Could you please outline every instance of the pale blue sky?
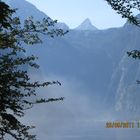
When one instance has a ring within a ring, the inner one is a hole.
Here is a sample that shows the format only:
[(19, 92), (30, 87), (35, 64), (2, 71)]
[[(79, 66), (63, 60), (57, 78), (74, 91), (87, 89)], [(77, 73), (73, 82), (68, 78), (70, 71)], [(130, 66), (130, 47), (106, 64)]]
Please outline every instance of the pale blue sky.
[(70, 28), (74, 28), (80, 24), (84, 19), (89, 18), (90, 18), (91, 21), (93, 25), (100, 29), (104, 29), (112, 27), (117, 27), (122, 26), (125, 22), (127, 20), (122, 19), (120, 15), (116, 14), (117, 13), (113, 10), (111, 8), (107, 3), (105, 0), (26, 0), (32, 3), (39, 9), (44, 12), (49, 16), (54, 19), (56, 19), (61, 22), (65, 22)]

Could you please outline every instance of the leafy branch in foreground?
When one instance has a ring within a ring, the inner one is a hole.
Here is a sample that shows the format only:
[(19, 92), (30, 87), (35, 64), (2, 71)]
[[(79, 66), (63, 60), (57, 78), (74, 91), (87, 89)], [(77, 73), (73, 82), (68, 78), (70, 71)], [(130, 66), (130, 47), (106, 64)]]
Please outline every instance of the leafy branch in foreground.
[[(140, 19), (138, 17), (134, 16), (134, 10), (140, 11), (140, 0), (104, 0), (108, 2), (108, 3), (112, 8), (113, 9), (119, 14), (123, 17), (121, 18), (127, 18), (128, 22), (133, 24), (139, 27), (140, 27)], [(129, 52), (127, 52), (128, 56), (132, 56), (130, 57), (137, 59), (135, 58), (140, 58), (139, 55), (140, 55), (140, 51), (138, 50), (133, 50)]]
[(39, 37), (40, 33), (41, 34), (47, 35), (51, 37), (62, 36), (68, 31), (65, 32), (61, 29), (57, 29), (53, 26), (57, 23), (49, 18), (45, 19), (45, 18), (41, 21), (34, 21), (33, 16), (25, 20), (23, 25), (21, 26), (20, 20), (18, 17), (14, 17), (11, 15), (17, 11), (11, 9), (8, 5), (0, 1), (0, 140), (4, 140), (6, 135), (10, 135), (12, 137), (17, 140), (36, 140), (35, 135), (31, 135), (29, 132), (30, 129), (35, 128), (32, 126), (27, 126), (21, 123), (18, 119), (20, 117), (24, 117), (25, 110), (32, 108), (36, 104), (45, 103), (55, 101), (63, 100), (64, 98), (37, 99), (33, 102), (31, 96), (37, 96), (36, 89), (41, 87), (45, 87), (49, 85), (55, 84), (62, 85), (57, 81), (40, 83), (39, 81), (31, 82), (31, 80), (26, 67), (30, 67), (38, 69), (40, 67), (34, 61), (38, 58), (33, 55), (31, 56), (25, 56), (26, 51), (24, 47), (21, 46), (24, 44), (32, 45), (43, 42)]
[[(140, 0), (106, 0), (108, 3), (112, 8), (113, 9), (119, 14), (123, 17), (121, 18), (127, 18), (129, 23), (131, 23), (139, 27), (140, 27), (140, 19), (138, 17), (134, 16), (134, 10), (140, 11)], [(135, 59), (140, 59), (140, 50), (133, 50), (128, 52), (127, 51), (128, 56), (130, 56)], [(140, 84), (140, 82), (138, 79), (137, 83)]]
[(119, 14), (123, 17), (121, 18), (127, 18), (129, 22), (134, 24), (140, 27), (140, 23), (139, 19), (135, 16), (134, 15), (134, 10), (140, 11), (140, 0), (104, 0), (108, 2), (108, 3), (112, 8), (113, 9)]

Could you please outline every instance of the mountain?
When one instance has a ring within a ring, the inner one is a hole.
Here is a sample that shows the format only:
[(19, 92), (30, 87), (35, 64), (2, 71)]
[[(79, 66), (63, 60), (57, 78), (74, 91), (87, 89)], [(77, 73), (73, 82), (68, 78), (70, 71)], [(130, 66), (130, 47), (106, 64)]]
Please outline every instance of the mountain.
[[(17, 11), (16, 15), (19, 16), (22, 22), (27, 18), (31, 16), (33, 16), (35, 20), (43, 20), (41, 19), (46, 18), (50, 17), (41, 11), (36, 8), (38, 7), (36, 7), (32, 4), (24, 0), (18, 1), (20, 0), (12, 0), (14, 1), (8, 0), (2, 0), (11, 6), (13, 8), (18, 8), (18, 13)], [(57, 23), (56, 23), (55, 27), (61, 29), (66, 30), (70, 29), (69, 28), (65, 23), (59, 22)]]
[[(59, 80), (62, 84), (61, 88), (53, 87), (47, 90), (47, 97), (55, 95), (55, 97), (62, 96), (66, 97), (65, 101), (61, 104), (51, 105), (46, 109), (46, 105), (43, 110), (41, 109), (36, 109), (39, 115), (46, 110), (47, 112), (47, 120), (49, 120), (48, 127), (44, 126), (51, 134), (50, 139), (52, 139), (52, 135), (57, 134), (55, 140), (62, 134), (66, 135), (69, 131), (72, 136), (71, 138), (77, 140), (78, 136), (75, 139), (72, 134), (79, 133), (81, 135), (88, 130), (92, 130), (95, 121), (112, 120), (138, 120), (140, 112), (139, 110), (140, 106), (139, 97), (140, 86), (136, 84), (136, 80), (140, 80), (140, 66), (139, 61), (128, 57), (126, 52), (129, 51), (139, 49), (140, 39), (139, 40), (140, 32), (138, 27), (126, 24), (120, 28), (112, 28), (105, 30), (99, 30), (93, 26), (89, 19), (86, 19), (82, 24), (75, 29), (70, 31), (63, 37), (49, 38), (45, 36), (41, 36), (44, 43), (37, 45), (34, 47), (28, 47), (27, 54), (33, 54), (39, 57), (38, 63), (43, 74), (43, 78), (49, 80)], [(19, 0), (9, 0), (13, 5), (15, 7), (20, 7), (19, 11), (17, 11), (18, 15), (23, 18), (28, 16), (30, 13), (37, 18), (49, 17), (27, 2), (23, 0), (20, 5)], [(64, 29), (68, 29), (68, 26), (64, 23), (60, 23), (59, 28), (60, 26)], [(28, 12), (25, 12), (25, 7), (28, 7)], [(90, 132), (87, 133), (91, 136), (89, 139), (93, 139)], [(42, 135), (46, 136), (46, 130)], [(38, 116), (35, 121), (39, 122)], [(33, 119), (36, 115), (29, 117)], [(65, 139), (65, 137), (61, 137), (60, 140)], [(42, 119), (42, 126), (45, 121)], [(52, 129), (48, 128), (52, 125)], [(124, 139), (124, 135), (121, 140)], [(80, 136), (79, 139), (83, 139)]]
[(59, 22), (55, 25), (57, 29), (58, 28), (65, 30), (69, 30), (68, 24), (67, 26), (65, 23)]
[[(85, 84), (85, 92), (87, 89), (91, 93), (87, 95), (90, 99), (94, 98), (94, 100), (98, 99), (100, 106), (104, 107), (109, 106), (114, 107), (114, 110), (119, 111), (126, 110), (130, 110), (134, 109), (134, 112), (140, 105), (140, 104), (135, 102), (135, 99), (131, 98), (130, 97), (134, 94), (130, 95), (133, 88), (134, 91), (138, 88), (135, 84), (136, 77), (138, 77), (139, 73), (138, 69), (138, 65), (135, 61), (131, 60), (131, 64), (126, 54), (127, 51), (139, 48), (139, 36), (140, 32), (138, 27), (126, 25), (120, 28), (116, 28), (104, 30), (99, 30), (96, 33), (97, 28), (93, 26), (89, 19), (86, 19), (81, 25), (74, 30), (70, 30), (68, 34), (63, 37), (58, 37), (54, 39), (43, 37), (43, 44), (37, 46), (40, 47), (28, 48), (28, 54), (32, 53), (36, 55), (40, 58), (39, 62), (44, 73), (45, 76), (49, 73), (60, 76), (64, 77), (68, 77), (75, 78)], [(14, 7), (20, 7), (17, 13), (22, 18), (26, 17), (30, 14), (33, 14), (33, 16), (43, 18), (48, 16), (41, 12), (34, 6), (26, 1), (19, 2), (18, 0), (10, 1), (12, 0), (4, 0), (9, 3)], [(55, 26), (61, 27), (60, 26), (64, 29), (70, 28), (64, 23), (59, 23)], [(26, 13), (25, 6), (27, 10), (28, 9)], [(83, 32), (79, 32), (80, 29)], [(100, 100), (102, 102), (100, 105)], [(127, 96), (130, 96), (129, 99)], [(48, 47), (41, 47), (46, 46)], [(133, 65), (133, 67), (130, 66)]]
[[(136, 26), (137, 25), (133, 25), (135, 24), (129, 22), (128, 20), (124, 25), (124, 28), (131, 28), (132, 26), (132, 28)], [(140, 14), (137, 14), (136, 17), (139, 21), (140, 19)]]
[[(53, 40), (47, 40), (43, 43), (48, 47), (41, 49), (35, 50), (36, 55), (40, 56), (40, 64), (44, 69), (46, 73), (50, 73), (64, 77), (67, 77), (67, 79), (73, 78), (83, 83), (83, 90), (85, 90), (85, 95), (90, 98), (91, 106), (97, 101), (96, 107), (97, 105), (100, 109), (98, 110), (105, 110), (105, 108), (111, 109), (116, 112), (121, 112), (121, 117), (125, 116), (124, 118), (130, 117), (134, 118), (139, 116), (139, 110), (140, 104), (138, 100), (139, 98), (139, 87), (136, 83), (140, 76), (139, 67), (138, 61), (132, 59), (127, 56), (126, 52), (135, 49), (139, 49), (139, 45), (140, 43), (139, 38), (140, 32), (138, 28), (134, 26), (130, 28), (121, 27), (123, 28), (116, 28), (105, 30), (101, 30), (97, 32), (91, 31), (84, 31), (80, 32), (76, 30), (70, 30), (69, 33), (62, 38), (57, 38)], [(135, 115), (131, 115), (132, 111)], [(45, 62), (43, 60), (45, 56)]]
[(88, 19), (86, 19), (76, 28), (74, 29), (77, 30), (90, 30), (88, 31), (99, 30), (94, 26), (93, 26), (90, 20), (91, 19), (86, 18)]
[(34, 19), (39, 20), (43, 19), (41, 18), (43, 17), (47, 18), (48, 16), (44, 13), (36, 8), (33, 4), (30, 3), (25, 0), (2, 0), (11, 6), (12, 8), (16, 8), (18, 9), (17, 16), (20, 16), (21, 21), (25, 20), (27, 17), (34, 16)]

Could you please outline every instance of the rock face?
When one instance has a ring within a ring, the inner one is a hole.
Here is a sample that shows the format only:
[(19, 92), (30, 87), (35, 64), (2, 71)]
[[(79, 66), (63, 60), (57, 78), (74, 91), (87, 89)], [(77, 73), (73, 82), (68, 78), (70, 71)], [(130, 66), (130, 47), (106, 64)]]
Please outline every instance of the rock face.
[(30, 3), (25, 0), (2, 0), (7, 3), (13, 8), (18, 8), (18, 10), (17, 15), (20, 16), (20, 17), (22, 21), (28, 17), (32, 16), (37, 20), (41, 20), (43, 16), (44, 17), (48, 18), (46, 17), (49, 17), (44, 13), (38, 10), (34, 5)]
[[(44, 72), (44, 76), (49, 73), (69, 78), (74, 78), (80, 81), (84, 84), (85, 95), (89, 97), (93, 103), (95, 100), (101, 108), (111, 107), (113, 111), (128, 112), (134, 112), (135, 116), (139, 115), (140, 102), (139, 101), (140, 95), (139, 93), (140, 89), (139, 85), (136, 84), (136, 80), (140, 80), (140, 66), (138, 61), (132, 59), (127, 56), (126, 52), (135, 49), (139, 49), (140, 39), (139, 40), (140, 31), (137, 27), (126, 24), (124, 27), (105, 30), (99, 30), (93, 26), (89, 19), (86, 19), (82, 24), (75, 29), (70, 31), (68, 34), (60, 38), (50, 39), (46, 37), (42, 37), (44, 43), (38, 47), (29, 48), (28, 51), (29, 54), (34, 54), (40, 57), (39, 62)], [(6, 1), (14, 7), (18, 7), (19, 9), (17, 13), (23, 19), (28, 16), (33, 15), (37, 20), (38, 18), (49, 17), (41, 12), (34, 6), (23, 0), (22, 1), (16, 0)], [(70, 29), (65, 23), (61, 23), (55, 26), (62, 27), (62, 29)]]
[(76, 28), (74, 29), (77, 30), (84, 30), (82, 31), (86, 30), (84, 31), (90, 31), (99, 30), (94, 26), (93, 26), (90, 20), (91, 19), (86, 18), (88, 19), (86, 19)]

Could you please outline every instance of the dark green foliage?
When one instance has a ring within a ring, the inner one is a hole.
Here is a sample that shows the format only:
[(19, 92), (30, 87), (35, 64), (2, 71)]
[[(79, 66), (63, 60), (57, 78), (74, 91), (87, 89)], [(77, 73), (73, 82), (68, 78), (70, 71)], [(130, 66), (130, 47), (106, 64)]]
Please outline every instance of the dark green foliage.
[(3, 2), (0, 1), (1, 5), (0, 3), (0, 25), (1, 29), (2, 27), (6, 28), (10, 27), (10, 23), (7, 21), (11, 21), (12, 20), (11, 17), (12, 13), (16, 11), (12, 9), (10, 9), (10, 7)]
[(140, 59), (140, 51), (136, 50), (134, 50), (130, 52), (127, 52), (128, 56), (130, 56), (135, 59), (138, 59), (136, 58)]
[(34, 21), (33, 17), (26, 19), (23, 26), (21, 26), (20, 19), (17, 17), (12, 18), (12, 14), (16, 11), (9, 8), (11, 7), (0, 1), (0, 58), (0, 139), (4, 140), (7, 134), (11, 136), (17, 140), (36, 140), (35, 135), (30, 135), (29, 132), (30, 129), (35, 128), (32, 126), (27, 126), (21, 123), (18, 119), (18, 117), (24, 117), (25, 110), (32, 108), (34, 104), (44, 103), (61, 100), (64, 98), (38, 99), (34, 101), (31, 100), (31, 97), (37, 95), (36, 88), (45, 87), (49, 85), (55, 84), (62, 85), (58, 81), (39, 83), (38, 81), (32, 82), (29, 75), (27, 70), (22, 68), (25, 66), (36, 68), (40, 68), (34, 61), (38, 58), (33, 55), (25, 57), (24, 53), (27, 51), (22, 46), (23, 43), (30, 45), (36, 44), (42, 42), (38, 35), (43, 34), (52, 37), (65, 35), (63, 34), (67, 33), (62, 31), (64, 30), (52, 28), (56, 22), (51, 20), (50, 18), (44, 19), (40, 22), (38, 21)]

